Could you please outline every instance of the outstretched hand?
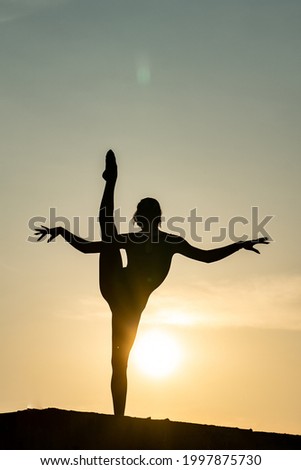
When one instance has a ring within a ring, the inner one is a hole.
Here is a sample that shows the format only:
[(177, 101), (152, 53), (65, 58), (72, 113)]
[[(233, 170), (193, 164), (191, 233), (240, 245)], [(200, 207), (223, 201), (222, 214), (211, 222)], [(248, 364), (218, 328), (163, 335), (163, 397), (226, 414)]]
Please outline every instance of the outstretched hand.
[(42, 225), (41, 228), (37, 229), (36, 228), (35, 235), (39, 237), (37, 240), (37, 241), (41, 241), (46, 235), (50, 235), (49, 239), (47, 241), (48, 243), (54, 240), (59, 234), (59, 227), (49, 228), (45, 226)]
[(260, 254), (260, 251), (256, 248), (254, 248), (254, 245), (259, 244), (269, 244), (269, 241), (267, 237), (263, 237), (257, 239), (245, 241), (242, 242), (242, 247), (247, 250), (252, 251), (258, 254)]

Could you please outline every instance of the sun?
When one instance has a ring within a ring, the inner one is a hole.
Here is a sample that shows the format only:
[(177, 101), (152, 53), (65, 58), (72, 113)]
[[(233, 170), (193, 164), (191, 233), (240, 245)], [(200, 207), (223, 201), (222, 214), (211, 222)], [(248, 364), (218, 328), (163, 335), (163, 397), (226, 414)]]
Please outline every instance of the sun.
[(153, 378), (163, 378), (168, 376), (175, 372), (180, 363), (181, 358), (181, 354), (179, 345), (173, 336), (165, 331), (154, 329), (143, 333), (139, 336), (133, 349), (131, 359), (136, 367), (143, 373)]

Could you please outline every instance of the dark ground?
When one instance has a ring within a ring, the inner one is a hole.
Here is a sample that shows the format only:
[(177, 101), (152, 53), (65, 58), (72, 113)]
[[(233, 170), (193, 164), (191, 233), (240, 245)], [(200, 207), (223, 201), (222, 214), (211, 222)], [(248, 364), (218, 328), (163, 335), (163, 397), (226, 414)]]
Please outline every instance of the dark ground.
[(124, 450), (131, 449), (167, 449), (171, 450), (192, 449), (216, 450), (271, 449), (301, 449), (301, 436), (294, 435), (258, 432), (236, 428), (231, 428), (175, 422), (167, 420), (156, 420), (126, 417), (120, 418), (109, 415), (85, 412), (68, 411), (50, 408), (43, 410), (37, 410), (33, 409), (9, 413), (0, 414), (0, 449), (29, 449), (33, 450), (40, 449), (48, 450), (53, 449), (73, 450), (120, 449)]

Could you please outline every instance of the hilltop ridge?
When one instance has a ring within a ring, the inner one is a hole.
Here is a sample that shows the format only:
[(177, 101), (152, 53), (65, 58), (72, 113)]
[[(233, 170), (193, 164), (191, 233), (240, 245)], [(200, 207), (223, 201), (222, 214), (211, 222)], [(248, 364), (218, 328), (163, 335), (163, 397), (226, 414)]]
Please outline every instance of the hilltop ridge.
[(42, 449), (46, 450), (55, 449), (77, 450), (100, 449), (139, 449), (143, 450), (152, 449), (168, 449), (172, 450), (191, 449), (254, 449), (301, 449), (301, 436), (295, 435), (261, 432), (243, 429), (177, 422), (167, 420), (157, 420), (128, 417), (118, 417), (90, 412), (67, 411), (54, 408), (39, 410), (31, 409), (9, 413), (0, 414), (0, 443), (1, 449)]

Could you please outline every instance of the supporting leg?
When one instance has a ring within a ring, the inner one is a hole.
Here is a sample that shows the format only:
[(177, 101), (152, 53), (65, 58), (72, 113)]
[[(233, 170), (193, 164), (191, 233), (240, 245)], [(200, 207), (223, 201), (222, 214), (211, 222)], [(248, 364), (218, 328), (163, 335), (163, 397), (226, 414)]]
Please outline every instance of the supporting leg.
[(118, 318), (113, 313), (112, 328), (112, 372), (111, 389), (115, 416), (123, 416), (125, 410), (127, 391), (127, 368), (129, 355), (135, 339), (140, 319), (140, 315), (134, 315), (134, 318), (125, 318), (129, 315), (122, 316), (119, 311)]
[(123, 363), (117, 359), (112, 359), (112, 370), (111, 389), (113, 402), (114, 414), (116, 416), (124, 416), (126, 402), (127, 390), (127, 364)]

